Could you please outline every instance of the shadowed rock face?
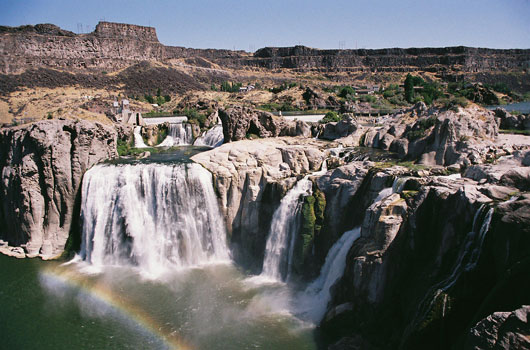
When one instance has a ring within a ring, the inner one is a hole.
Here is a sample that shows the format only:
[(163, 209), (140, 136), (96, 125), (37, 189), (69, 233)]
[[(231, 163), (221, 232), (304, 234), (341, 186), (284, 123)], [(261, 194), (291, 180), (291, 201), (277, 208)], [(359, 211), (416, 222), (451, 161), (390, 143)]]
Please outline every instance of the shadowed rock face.
[(2, 180), (0, 184), (0, 214), (1, 238), (11, 246), (24, 246), (28, 256), (51, 257), (62, 253), (71, 230), (76, 228), (72, 226), (75, 210), (75, 205), (84, 172), (93, 165), (103, 160), (117, 156), (116, 149), (117, 132), (114, 128), (86, 121), (55, 120), (38, 122), (28, 126), (2, 129), (0, 133), (0, 164)]

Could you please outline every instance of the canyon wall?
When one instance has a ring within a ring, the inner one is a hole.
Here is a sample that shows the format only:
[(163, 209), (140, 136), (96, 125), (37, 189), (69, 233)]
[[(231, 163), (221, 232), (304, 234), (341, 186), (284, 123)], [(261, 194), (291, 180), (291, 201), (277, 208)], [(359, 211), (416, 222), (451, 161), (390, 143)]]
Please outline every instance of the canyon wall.
[(11, 247), (24, 247), (10, 251), (16, 255), (40, 256), (44, 258), (54, 257), (62, 253), (73, 229), (77, 230), (76, 222), (79, 214), (76, 204), (79, 199), (79, 190), (84, 172), (95, 164), (103, 160), (117, 156), (116, 149), (117, 131), (112, 127), (86, 121), (55, 120), (42, 121), (26, 126), (0, 129), (0, 164), (2, 181), (0, 185), (0, 238)]
[(298, 71), (359, 72), (383, 72), (426, 71), (442, 73), (459, 72), (475, 73), (480, 72), (491, 72), (524, 71), (530, 69), (530, 50), (516, 49), (504, 50), (464, 47), (391, 49), (321, 50), (300, 46), (280, 48), (268, 47), (260, 49), (253, 54), (240, 51), (209, 49), (193, 49), (181, 47), (165, 46), (159, 42), (154, 28), (120, 23), (100, 22), (93, 33), (77, 34), (59, 28), (50, 24), (16, 27), (0, 27), (0, 72), (4, 74), (19, 73), (27, 69), (40, 67), (51, 68), (85, 69), (89, 68), (109, 70), (119, 69), (140, 61), (161, 61), (177, 58), (202, 57), (226, 67), (234, 68), (251, 67), (270, 69), (290, 69)]
[(61, 29), (51, 24), (13, 28), (9, 27), (0, 27), (0, 72), (4, 74), (15, 74), (33, 68), (64, 68), (77, 70), (92, 69), (114, 70), (126, 67), (141, 61), (162, 61), (167, 59), (187, 57), (223, 57), (237, 54), (228, 50), (204, 50), (165, 46), (159, 42), (154, 28), (141, 26), (117, 23), (99, 22), (94, 32), (86, 34), (75, 34)]

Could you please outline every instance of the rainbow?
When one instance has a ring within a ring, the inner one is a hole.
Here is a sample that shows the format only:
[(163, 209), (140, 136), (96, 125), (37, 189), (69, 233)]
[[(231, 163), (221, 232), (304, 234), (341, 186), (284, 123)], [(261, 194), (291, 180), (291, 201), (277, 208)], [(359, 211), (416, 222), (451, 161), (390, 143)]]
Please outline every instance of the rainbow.
[(176, 350), (190, 350), (191, 348), (173, 332), (166, 331), (164, 326), (160, 325), (148, 314), (143, 310), (130, 303), (125, 299), (118, 296), (102, 282), (90, 283), (81, 277), (84, 276), (76, 271), (62, 270), (55, 268), (47, 268), (40, 272), (42, 278), (50, 280), (78, 290), (86, 294), (116, 311), (122, 316), (133, 322), (136, 325), (160, 341), (164, 344), (164, 348)]

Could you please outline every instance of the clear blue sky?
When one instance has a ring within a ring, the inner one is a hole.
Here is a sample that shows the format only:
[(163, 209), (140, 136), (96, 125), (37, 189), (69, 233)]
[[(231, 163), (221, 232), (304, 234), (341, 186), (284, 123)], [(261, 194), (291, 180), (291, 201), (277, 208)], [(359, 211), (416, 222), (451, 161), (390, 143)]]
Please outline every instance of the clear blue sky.
[(63, 0), (0, 0), (0, 25), (16, 26), (25, 24), (54, 23), (65, 29), (78, 32), (78, 24), (82, 24), (83, 31), (92, 30), (99, 20), (155, 26), (161, 43), (169, 45), (199, 48), (219, 48), (253, 50), (267, 46), (290, 46), (298, 44), (319, 48), (357, 48), (466, 46), (500, 48), (530, 48), (530, 0), (342, 0), (338, 1), (290, 0), (193, 0), (178, 1), (160, 0), (97, 0), (85, 1)]

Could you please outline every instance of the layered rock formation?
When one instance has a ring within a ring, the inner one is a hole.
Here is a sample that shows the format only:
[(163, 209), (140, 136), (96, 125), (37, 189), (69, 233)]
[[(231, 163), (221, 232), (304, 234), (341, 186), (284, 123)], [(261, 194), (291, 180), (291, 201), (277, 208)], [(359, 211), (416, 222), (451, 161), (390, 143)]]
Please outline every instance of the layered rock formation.
[(81, 70), (93, 68), (112, 70), (129, 66), (142, 61), (161, 61), (174, 58), (191, 57), (231, 57), (238, 54), (228, 50), (200, 50), (177, 47), (164, 46), (159, 42), (154, 28), (120, 23), (99, 22), (94, 32), (87, 34), (75, 34), (51, 25), (26, 26), (17, 28), (0, 27), (0, 54), (2, 58), (0, 66), (0, 72), (4, 74), (19, 73), (30, 68), (64, 68)]
[(4, 74), (18, 73), (29, 68), (83, 68), (118, 69), (139, 61), (161, 61), (177, 58), (206, 58), (225, 67), (237, 68), (244, 67), (256, 67), (270, 69), (286, 68), (299, 71), (358, 72), (385, 72), (424, 71), (441, 73), (512, 72), (523, 72), (529, 68), (530, 50), (503, 50), (461, 47), (360, 50), (321, 50), (300, 46), (280, 48), (263, 48), (251, 54), (242, 51), (220, 50), (202, 50), (165, 46), (159, 43), (154, 28), (127, 24), (100, 22), (94, 32), (86, 34), (76, 34), (61, 29), (50, 24), (18, 27), (0, 27), (0, 72)]
[[(362, 348), (371, 349), (401, 348), (405, 349), (448, 348), (462, 343), (471, 325), (497, 310), (514, 310), (529, 301), (524, 295), (530, 287), (525, 281), (515, 293), (513, 289), (528, 268), (529, 244), (530, 204), (528, 195), (517, 195), (522, 188), (480, 184), (471, 179), (439, 176), (425, 171), (416, 173), (401, 167), (393, 167), (364, 178), (362, 186), (358, 186), (360, 179), (339, 175), (343, 184), (357, 190), (349, 198), (346, 211), (333, 219), (344, 224), (343, 229), (361, 226), (361, 238), (355, 242), (349, 254), (345, 273), (335, 290), (335, 298), (322, 325), (323, 332), (331, 343), (346, 335), (333, 349), (342, 349), (341, 344), (364, 344)], [(499, 343), (509, 344), (515, 339), (524, 340), (529, 329), (527, 325), (512, 327), (506, 333), (497, 326), (494, 331), (483, 323), (475, 333), (496, 335), (487, 342), (495, 342), (499, 331)], [(374, 202), (370, 202), (382, 188), (389, 186), (393, 182), (393, 189)], [(366, 164), (358, 163), (356, 167), (366, 167)], [(402, 178), (400, 182), (391, 181), (397, 177)], [(471, 343), (478, 344), (476, 337)]]
[(453, 69), (469, 72), (510, 70), (515, 69), (520, 70), (527, 69), (530, 56), (530, 50), (501, 50), (465, 47), (427, 48), (416, 48), (404, 49), (398, 48), (370, 50), (363, 49), (357, 50), (323, 50), (300, 46), (282, 48), (268, 47), (258, 50), (254, 55), (254, 59), (247, 63), (271, 69), (284, 68), (297, 69), (302, 71), (313, 70), (330, 70), (353, 71), (365, 70), (392, 71), (424, 70), (429, 71), (447, 71)]
[(300, 136), (311, 137), (311, 129), (307, 123), (300, 121), (287, 121), (283, 118), (274, 116), (270, 113), (256, 110), (250, 108), (238, 106), (234, 106), (227, 109), (219, 109), (218, 114), (222, 122), (225, 142), (236, 141), (242, 140), (251, 136), (264, 138), (268, 137), (287, 136)]
[(213, 174), (214, 180), (214, 186), (220, 199), (220, 204), (230, 236), (230, 240), (236, 260), (243, 265), (255, 271), (260, 272), (266, 240), (272, 216), (281, 199), (288, 189), (293, 186), (299, 176), (320, 170), (327, 153), (322, 151), (323, 143), (311, 139), (295, 138), (277, 138), (279, 139), (246, 140), (223, 145), (213, 150), (195, 155), (191, 159), (201, 164)]
[[(480, 163), (488, 157), (497, 155), (494, 148), (487, 148), (493, 145), (498, 136), (498, 128), (493, 112), (474, 106), (452, 110), (428, 109), (423, 103), (419, 103), (406, 113), (409, 115), (399, 114), (390, 116), (383, 127), (370, 130), (365, 134), (363, 145), (395, 152), (400, 159), (417, 161), (421, 164), (446, 166), (456, 164), (466, 166), (472, 164)], [(488, 155), (491, 150), (494, 154)]]
[[(72, 231), (77, 229), (75, 224), (79, 215), (79, 208), (76, 203), (79, 199), (79, 190), (84, 172), (93, 165), (103, 160), (117, 156), (116, 149), (117, 131), (112, 127), (86, 121), (55, 120), (38, 122), (25, 127), (8, 128), (0, 130), (0, 167), (2, 171), (2, 181), (0, 185), (0, 224), (2, 228), (0, 238), (10, 246), (24, 247), (13, 252), (20, 256), (38, 256), (49, 258), (61, 254)], [(2, 250), (9, 254), (12, 250), (4, 245)]]

